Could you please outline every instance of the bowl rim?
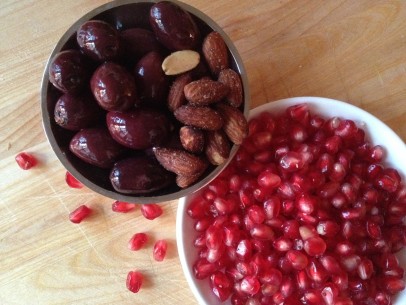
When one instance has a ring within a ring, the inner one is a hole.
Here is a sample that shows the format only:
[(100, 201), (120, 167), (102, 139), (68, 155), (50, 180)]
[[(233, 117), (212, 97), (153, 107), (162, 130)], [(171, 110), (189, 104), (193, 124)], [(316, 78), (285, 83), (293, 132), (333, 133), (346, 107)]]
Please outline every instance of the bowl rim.
[[(312, 103), (321, 103), (329, 104), (340, 107), (344, 107), (351, 111), (355, 111), (363, 117), (368, 117), (368, 124), (374, 124), (379, 126), (390, 139), (390, 141), (394, 141), (397, 148), (403, 151), (402, 155), (406, 155), (406, 145), (402, 139), (388, 126), (382, 121), (370, 113), (361, 108), (347, 102), (342, 101), (329, 98), (321, 97), (304, 96), (302, 97), (296, 97), (286, 98), (268, 102), (251, 109), (248, 118), (251, 119), (270, 107), (269, 104), (272, 104), (272, 111), (277, 113), (285, 109), (290, 106), (301, 103), (308, 103), (311, 110), (312, 108)], [(195, 279), (193, 275), (193, 266), (188, 263), (188, 257), (185, 252), (184, 235), (184, 228), (185, 218), (189, 217), (186, 212), (186, 206), (188, 199), (196, 197), (198, 193), (194, 193), (179, 199), (176, 216), (176, 237), (178, 253), (182, 269), (188, 285), (199, 304), (204, 305), (214, 305), (207, 302), (207, 299), (204, 298), (202, 289), (196, 284), (199, 280)], [(400, 252), (401, 258), (401, 264), (406, 266), (406, 247)], [(400, 173), (404, 182), (406, 175), (406, 166)], [(394, 302), (400, 297), (400, 293), (394, 298), (392, 300), (394, 305), (401, 305)], [(406, 289), (401, 293), (401, 297), (406, 299)], [(231, 303), (229, 303), (222, 303), (227, 305)]]
[[(52, 149), (61, 163), (70, 173), (87, 187), (97, 193), (115, 200), (123, 201), (131, 203), (142, 203), (140, 204), (167, 202), (181, 198), (190, 193), (194, 193), (205, 186), (217, 176), (224, 169), (235, 154), (238, 149), (239, 145), (233, 145), (228, 160), (221, 165), (215, 167), (206, 177), (187, 188), (181, 189), (173, 193), (153, 196), (132, 195), (119, 193), (113, 190), (108, 190), (94, 183), (81, 174), (67, 159), (64, 152), (60, 148), (52, 131), (51, 124), (52, 118), (47, 108), (47, 95), (48, 87), (50, 86), (48, 73), (50, 61), (61, 49), (75, 32), (82, 23), (108, 10), (129, 4), (156, 3), (160, 0), (115, 0), (95, 8), (81, 17), (70, 26), (58, 41), (54, 47), (46, 63), (42, 78), (40, 92), (40, 96), (42, 124), (47, 139), (50, 144)], [(215, 31), (219, 32), (223, 38), (229, 50), (230, 54), (234, 59), (235, 63), (235, 67), (238, 71), (242, 81), (244, 93), (244, 116), (248, 117), (251, 102), (248, 79), (245, 67), (242, 59), (236, 47), (230, 38), (221, 27), (214, 20), (204, 13), (196, 8), (180, 1), (175, 0), (170, 1), (178, 5), (205, 23)]]

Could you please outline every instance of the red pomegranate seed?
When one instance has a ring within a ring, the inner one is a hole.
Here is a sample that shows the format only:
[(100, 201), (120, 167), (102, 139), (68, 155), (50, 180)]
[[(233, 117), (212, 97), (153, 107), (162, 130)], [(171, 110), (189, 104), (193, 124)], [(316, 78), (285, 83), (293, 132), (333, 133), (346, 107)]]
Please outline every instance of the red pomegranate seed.
[(265, 221), (266, 215), (264, 211), (260, 206), (256, 205), (253, 205), (249, 207), (248, 206), (247, 213), (248, 216), (254, 223), (259, 224), (263, 223)]
[(272, 138), (272, 133), (268, 131), (261, 131), (251, 135), (251, 137), (250, 138), (253, 144), (258, 150), (269, 149), (271, 144)]
[(65, 180), (67, 184), (70, 188), (82, 188), (83, 186), (83, 184), (79, 181), (67, 171), (65, 175)]
[(246, 239), (244, 239), (239, 242), (236, 249), (236, 253), (239, 260), (240, 259), (242, 261), (246, 261), (251, 258), (253, 250), (253, 249), (252, 245), (250, 241)]
[(311, 260), (307, 268), (308, 275), (310, 279), (318, 284), (324, 283), (328, 277), (329, 275), (322, 265), (317, 261), (313, 260)]
[(320, 291), (319, 291), (315, 289), (308, 289), (303, 295), (303, 300), (305, 303), (303, 304), (315, 305), (319, 305), (324, 303), (323, 299), (321, 295)]
[(353, 254), (341, 258), (341, 264), (345, 269), (346, 271), (351, 273), (352, 272), (356, 270), (361, 261), (361, 259), (358, 255), (354, 254)]
[(128, 243), (128, 248), (133, 251), (137, 251), (140, 249), (147, 243), (148, 239), (148, 235), (144, 233), (137, 233), (132, 236)]
[(265, 224), (255, 224), (251, 230), (250, 229), (250, 234), (253, 238), (263, 240), (273, 240), (274, 238), (274, 233), (272, 229), (269, 226)]
[(289, 135), (291, 139), (292, 140), (296, 142), (302, 143), (303, 142), (308, 138), (308, 134), (304, 126), (303, 126), (299, 124), (296, 124), (292, 126), (290, 130)]
[(334, 135), (334, 136), (327, 138), (325, 141), (324, 147), (328, 153), (332, 154), (336, 154), (342, 147), (342, 140), (340, 136)]
[(302, 251), (294, 250), (289, 250), (286, 254), (286, 258), (288, 259), (292, 266), (295, 270), (301, 270), (307, 267), (307, 266), (309, 262), (307, 257)]
[(374, 269), (372, 261), (368, 259), (362, 259), (360, 263), (357, 267), (358, 276), (363, 280), (367, 280), (367, 279), (371, 278), (372, 275), (374, 271)]
[(330, 237), (334, 237), (340, 230), (340, 226), (335, 222), (331, 220), (321, 220), (317, 225), (316, 229), (318, 234), (323, 236)]
[(160, 206), (156, 204), (151, 203), (149, 204), (142, 204), (141, 207), (141, 212), (144, 217), (149, 220), (152, 220), (162, 215), (163, 211), (161, 207)]
[(223, 243), (224, 233), (222, 228), (214, 225), (211, 225), (206, 231), (205, 235), (206, 241), (206, 245), (208, 249), (219, 249)]
[(394, 295), (399, 292), (405, 289), (405, 281), (402, 279), (398, 279), (400, 278), (386, 276), (386, 277), (383, 278), (382, 282), (383, 287), (388, 294)]
[(304, 103), (300, 104), (299, 104), (292, 106), (291, 106), (286, 109), (286, 113), (291, 119), (304, 125), (305, 126), (309, 124), (310, 120), (310, 113), (309, 109), (308, 104)]
[(297, 171), (297, 170), (301, 169), (304, 165), (304, 163), (299, 153), (291, 151), (290, 151), (283, 155), (278, 164), (282, 167), (281, 168), (289, 172)]
[(271, 172), (266, 170), (267, 171), (261, 172), (258, 176), (258, 185), (269, 189), (270, 187), (271, 189), (277, 187), (281, 183), (281, 179), (280, 176)]
[(389, 305), (393, 304), (391, 302), (390, 295), (387, 294), (383, 292), (377, 292), (375, 296), (374, 300), (376, 304), (377, 305)]
[(72, 223), (79, 223), (89, 216), (91, 214), (92, 210), (88, 207), (85, 205), (81, 205), (69, 214), (69, 218)]
[(217, 271), (210, 276), (210, 280), (211, 288), (213, 292), (220, 301), (223, 302), (227, 300), (231, 294), (233, 284), (231, 280), (227, 275), (220, 271)]
[(16, 155), (15, 159), (19, 167), (24, 170), (28, 170), (35, 166), (38, 163), (36, 157), (35, 159), (34, 155), (25, 152), (21, 152)]
[(166, 255), (167, 251), (167, 242), (164, 240), (159, 240), (155, 242), (153, 249), (153, 256), (155, 260), (159, 262), (163, 261)]
[(114, 201), (112, 205), (112, 211), (119, 213), (127, 213), (134, 210), (136, 207), (136, 205), (134, 204), (121, 201)]
[(322, 255), (325, 251), (327, 246), (326, 245), (326, 244), (322, 238), (315, 236), (317, 237), (310, 237), (304, 240), (304, 249), (308, 255), (313, 256), (318, 256)]
[(281, 252), (285, 252), (293, 248), (293, 242), (291, 239), (281, 236), (283, 237), (281, 237), (277, 239), (273, 242), (273, 246), (276, 250)]
[(248, 295), (254, 295), (259, 291), (261, 286), (259, 281), (257, 277), (255, 276), (247, 276), (242, 279), (240, 285), (242, 293), (243, 292), (247, 294)]
[(296, 284), (298, 289), (302, 291), (304, 291), (308, 290), (311, 286), (312, 283), (309, 278), (307, 274), (306, 270), (301, 270), (296, 273)]
[(127, 276), (126, 285), (128, 290), (129, 290), (134, 293), (140, 292), (139, 291), (143, 282), (143, 276), (141, 272), (135, 271), (130, 271)]
[(325, 270), (331, 274), (338, 274), (342, 273), (343, 270), (342, 270), (338, 261), (333, 256), (329, 255), (324, 255), (319, 258), (319, 260), (320, 262), (325, 269)]
[(307, 194), (303, 194), (302, 196), (298, 198), (296, 202), (296, 206), (298, 210), (304, 213), (311, 214), (315, 209), (317, 205), (317, 198), (313, 196)]

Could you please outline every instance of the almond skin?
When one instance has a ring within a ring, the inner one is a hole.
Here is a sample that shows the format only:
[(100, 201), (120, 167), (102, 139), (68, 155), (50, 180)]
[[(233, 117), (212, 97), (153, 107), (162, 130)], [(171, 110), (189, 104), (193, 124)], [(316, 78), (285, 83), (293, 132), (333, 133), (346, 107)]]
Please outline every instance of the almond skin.
[(181, 144), (182, 144), (183, 148), (190, 152), (195, 153), (201, 153), (203, 150), (205, 141), (205, 137), (203, 131), (197, 128), (190, 126), (184, 126), (180, 128), (179, 132)]
[(203, 54), (206, 61), (212, 74), (217, 77), (219, 75), (220, 71), (229, 67), (228, 49), (221, 35), (217, 32), (213, 31), (206, 36), (203, 42), (202, 49)]
[(205, 130), (217, 130), (221, 129), (223, 125), (223, 121), (222, 117), (218, 112), (213, 109), (209, 107), (199, 107), (188, 105), (183, 105), (175, 110), (174, 115), (176, 119), (185, 125), (189, 125)]
[(185, 73), (176, 77), (171, 86), (169, 92), (167, 100), (168, 107), (172, 112), (187, 102), (184, 92), (184, 87), (193, 80), (190, 73)]
[(234, 107), (239, 107), (243, 102), (243, 91), (242, 82), (239, 74), (235, 71), (231, 69), (223, 69), (219, 74), (218, 81), (226, 85), (229, 89), (229, 91), (225, 99), (228, 103), (229, 104)]
[(181, 176), (190, 176), (199, 175), (204, 172), (208, 165), (207, 160), (192, 154), (188, 152), (183, 150), (173, 149), (167, 148), (155, 147), (153, 150), (155, 156), (159, 163), (167, 170)]
[(240, 110), (236, 108), (223, 103), (218, 104), (216, 108), (221, 115), (223, 119), (224, 123), (223, 128), (224, 132), (226, 133), (228, 137), (233, 143), (238, 145), (242, 143), (245, 138), (248, 134), (248, 124), (246, 119), (243, 114)]
[(187, 84), (184, 88), (184, 93), (186, 98), (191, 105), (198, 106), (206, 106), (210, 104), (219, 102), (226, 97), (229, 92), (229, 88), (224, 84), (218, 81), (214, 81), (206, 78), (194, 81)]
[(220, 165), (224, 163), (228, 159), (230, 152), (231, 148), (229, 140), (226, 134), (221, 130), (217, 131), (212, 131), (206, 132), (206, 142), (205, 153), (207, 158), (211, 164), (216, 165)]

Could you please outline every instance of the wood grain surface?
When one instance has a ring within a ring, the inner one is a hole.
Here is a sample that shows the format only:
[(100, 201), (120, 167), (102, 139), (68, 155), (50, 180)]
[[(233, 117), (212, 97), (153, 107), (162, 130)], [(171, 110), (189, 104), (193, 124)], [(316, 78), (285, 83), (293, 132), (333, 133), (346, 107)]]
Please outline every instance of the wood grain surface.
[[(0, 300), (0, 305), (89, 304), (197, 304), (183, 276), (176, 249), (175, 230), (176, 201), (163, 204), (164, 216), (151, 222), (142, 217), (139, 209), (129, 214), (116, 214), (111, 211), (112, 200), (98, 195), (86, 189), (69, 189), (64, 182), (65, 171), (48, 144), (42, 128), (40, 109), (40, 82), (48, 57), (59, 38), (79, 17), (107, 1), (1, 0), (0, 5)], [(189, 0), (185, 1), (201, 10), (221, 25), (239, 50), (248, 74), (253, 108), (269, 101), (295, 96), (321, 96), (347, 101), (368, 111), (386, 123), (405, 140), (406, 136), (406, 1), (273, 0), (228, 1)], [(125, 288), (126, 272), (135, 269), (142, 271), (147, 276), (142, 290), (134, 295)], [(75, 226), (68, 221), (68, 213), (80, 204), (88, 204), (96, 211), (89, 220)], [(40, 160), (39, 166), (29, 171), (23, 171), (17, 167), (13, 157), (22, 150), (35, 154)], [(149, 232), (151, 238), (146, 248), (134, 253), (127, 249), (127, 241), (135, 232)], [(152, 260), (152, 242), (162, 238), (169, 241), (168, 258), (159, 263)]]

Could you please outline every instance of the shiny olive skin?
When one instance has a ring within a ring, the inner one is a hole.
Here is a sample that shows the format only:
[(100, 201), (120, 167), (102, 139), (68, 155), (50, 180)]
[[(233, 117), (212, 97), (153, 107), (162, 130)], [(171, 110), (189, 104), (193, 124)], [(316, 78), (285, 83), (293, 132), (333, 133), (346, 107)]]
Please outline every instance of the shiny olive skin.
[(134, 69), (135, 78), (140, 99), (143, 103), (148, 104), (162, 105), (166, 104), (167, 95), (169, 90), (169, 86), (170, 84), (168, 76), (166, 76), (162, 68), (162, 63), (164, 59), (159, 53), (153, 51), (148, 53), (141, 58), (136, 65)]
[(139, 103), (139, 100), (137, 94), (136, 86), (134, 77), (122, 66), (112, 62), (106, 62), (98, 67), (92, 76), (90, 83), (91, 89), (94, 96), (97, 101), (102, 108), (109, 111), (111, 110), (124, 111), (133, 107)]
[(157, 40), (154, 33), (149, 30), (141, 28), (131, 28), (120, 32), (121, 44), (126, 47), (122, 49), (122, 56), (128, 60), (139, 60), (143, 56), (148, 53), (152, 51), (160, 52), (162, 50), (162, 46)]
[(102, 120), (103, 112), (90, 92), (82, 94), (72, 94), (66, 93), (60, 97), (55, 105), (54, 112), (54, 118), (56, 123), (63, 128), (74, 131), (78, 131), (85, 128), (97, 125)]
[(103, 168), (111, 168), (113, 165), (124, 152), (125, 148), (117, 143), (111, 136), (107, 129), (103, 128), (87, 128), (89, 129), (84, 129), (76, 133), (71, 140), (69, 147), (70, 151), (79, 158), (88, 163)]
[(91, 73), (89, 67), (90, 66), (87, 58), (78, 50), (69, 49), (58, 53), (51, 60), (48, 68), (49, 80), (57, 89), (65, 93), (76, 93), (81, 91), (88, 86)]
[(79, 46), (84, 53), (93, 59), (99, 61), (105, 61), (115, 59), (119, 55), (120, 43), (119, 35), (118, 31), (114, 28), (108, 23), (100, 20), (91, 20), (86, 22), (81, 25), (77, 32), (76, 38)]
[(107, 126), (112, 136), (117, 142), (126, 147), (138, 150), (143, 150), (163, 143), (168, 139), (171, 132), (171, 125), (166, 115), (155, 110), (149, 109), (137, 109), (132, 111), (122, 112), (109, 112), (106, 117)]
[(114, 189), (118, 192), (128, 194), (145, 194), (162, 189), (174, 182), (174, 175), (166, 170), (161, 166), (160, 166), (156, 160), (143, 156), (136, 157), (132, 157), (118, 161), (111, 170), (110, 176), (110, 180)]
[(200, 37), (199, 29), (190, 14), (179, 6), (168, 1), (162, 1), (153, 5), (150, 10), (150, 14), (149, 18), (151, 26), (158, 40), (167, 48), (174, 51), (188, 49), (195, 49), (199, 43)]

